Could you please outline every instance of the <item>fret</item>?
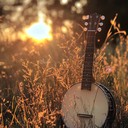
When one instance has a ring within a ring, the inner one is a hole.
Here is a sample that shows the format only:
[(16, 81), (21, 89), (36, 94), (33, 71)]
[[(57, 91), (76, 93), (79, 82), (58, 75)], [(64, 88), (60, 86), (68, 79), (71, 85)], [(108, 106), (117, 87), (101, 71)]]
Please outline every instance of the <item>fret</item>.
[(93, 53), (87, 50), (86, 51), (85, 57), (86, 56), (93, 56)]
[[(86, 59), (89, 59), (87, 61), (94, 59), (93, 58), (93, 56), (86, 55), (85, 58)], [(86, 61), (87, 60), (85, 60), (85, 61)]]
[(94, 45), (94, 43), (93, 43), (95, 39), (94, 39), (90, 41), (89, 41), (87, 45), (88, 46), (90, 47)]
[(88, 75), (92, 74), (92, 69), (88, 70), (85, 70), (87, 71), (83, 73), (83, 75), (88, 74)]
[(94, 49), (90, 48), (88, 49), (86, 49), (86, 54), (84, 55), (91, 54), (94, 52)]
[(91, 53), (87, 53), (86, 52), (85, 57), (89, 57), (93, 58), (93, 54)]
[(92, 67), (92, 64), (88, 64), (90, 65), (85, 65), (84, 67), (86, 71), (86, 67), (88, 69)]
[(91, 43), (86, 45), (86, 49), (90, 48), (94, 49), (93, 44), (94, 46), (94, 44), (90, 42), (88, 43)]
[(93, 65), (93, 62), (91, 60), (90, 62), (88, 61), (84, 63), (84, 67), (89, 65)]
[(91, 74), (92, 73), (92, 69), (85, 69), (85, 73), (84, 71), (83, 75), (86, 74)]
[(83, 79), (88, 79), (92, 78), (92, 73), (88, 74), (90, 73), (87, 73), (83, 74)]
[(88, 64), (84, 63), (87, 64), (82, 68), (87, 71), (89, 70), (90, 72), (92, 69), (93, 64), (92, 63)]
[(91, 73), (88, 69), (88, 71), (86, 70), (87, 71), (83, 73), (83, 76), (88, 76), (92, 75), (92, 71)]
[(84, 74), (83, 76), (83, 80), (92, 80), (92, 74), (88, 75)]
[(90, 80), (86, 80), (82, 82), (83, 87), (85, 85), (87, 85), (92, 84), (92, 80), (88, 81)]
[(93, 56), (94, 52), (94, 47), (90, 46), (87, 46), (86, 49), (86, 54), (84, 55), (88, 55), (89, 54)]
[(94, 50), (95, 49), (89, 48), (87, 49), (86, 50), (86, 54), (89, 54), (94, 52)]
[(86, 68), (89, 69), (94, 65), (92, 63), (88, 63), (84, 66), (84, 70), (86, 70)]
[(91, 74), (92, 70), (93, 69), (89, 68), (84, 70), (86, 71), (82, 74), (86, 74), (86, 72), (90, 72)]
[(93, 61), (93, 57), (91, 57), (85, 56), (85, 61), (91, 61), (92, 62)]
[(89, 59), (91, 58), (85, 57), (85, 61), (86, 61), (84, 64), (84, 66), (89, 65), (93, 65), (93, 58)]
[(91, 74), (92, 72), (92, 68), (88, 68), (84, 69), (83, 75), (87, 73), (87, 74)]
[(89, 78), (85, 76), (83, 79), (83, 81), (87, 81), (87, 82), (92, 80), (92, 74), (91, 76), (90, 74), (91, 77)]

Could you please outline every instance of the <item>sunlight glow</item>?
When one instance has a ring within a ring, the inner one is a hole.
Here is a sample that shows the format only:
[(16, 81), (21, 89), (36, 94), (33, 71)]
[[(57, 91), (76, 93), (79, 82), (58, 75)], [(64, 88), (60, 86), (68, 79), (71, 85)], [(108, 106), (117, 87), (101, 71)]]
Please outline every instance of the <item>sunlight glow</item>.
[(68, 4), (69, 0), (60, 0), (60, 3), (63, 5)]
[(42, 16), (40, 13), (38, 22), (34, 23), (29, 27), (25, 29), (25, 32), (27, 36), (37, 41), (38, 42), (42, 41), (43, 40), (52, 40), (51, 30), (51, 26), (45, 23), (43, 19), (44, 18), (43, 15)]

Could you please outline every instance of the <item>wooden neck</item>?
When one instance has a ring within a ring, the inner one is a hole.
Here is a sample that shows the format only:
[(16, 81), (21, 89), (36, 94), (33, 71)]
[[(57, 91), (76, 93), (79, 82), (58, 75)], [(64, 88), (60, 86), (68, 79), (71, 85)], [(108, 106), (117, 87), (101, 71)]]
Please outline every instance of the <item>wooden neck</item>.
[(87, 42), (85, 54), (84, 64), (83, 71), (82, 82), (81, 89), (91, 90), (91, 86), (93, 81), (93, 76), (92, 72), (93, 68), (93, 58), (94, 54), (95, 42), (95, 32), (93, 31), (88, 31), (87, 34), (87, 39), (86, 37)]

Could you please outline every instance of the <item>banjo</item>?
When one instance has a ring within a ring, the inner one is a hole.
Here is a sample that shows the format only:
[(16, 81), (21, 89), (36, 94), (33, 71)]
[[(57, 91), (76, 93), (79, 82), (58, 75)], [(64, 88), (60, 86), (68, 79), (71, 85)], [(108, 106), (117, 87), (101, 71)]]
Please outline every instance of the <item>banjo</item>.
[(95, 45), (95, 40), (98, 27), (100, 24), (100, 20), (105, 18), (103, 17), (105, 16), (100, 16), (99, 14), (95, 13), (87, 16), (88, 22), (84, 22), (87, 27), (87, 36), (86, 38), (87, 42), (85, 56), (83, 70), (82, 82), (74, 85), (68, 90), (64, 96), (62, 103), (61, 113), (64, 122), (67, 128), (111, 128), (116, 114), (116, 109), (115, 102), (113, 96), (109, 90), (103, 85), (99, 83), (93, 81), (93, 76), (92, 72), (93, 68), (93, 58)]

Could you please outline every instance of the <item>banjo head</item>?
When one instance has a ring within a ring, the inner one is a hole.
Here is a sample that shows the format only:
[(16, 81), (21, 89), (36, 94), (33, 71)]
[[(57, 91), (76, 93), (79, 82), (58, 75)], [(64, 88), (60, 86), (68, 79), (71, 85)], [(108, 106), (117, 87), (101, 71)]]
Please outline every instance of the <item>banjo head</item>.
[(104, 124), (108, 114), (109, 108), (107, 96), (105, 94), (102, 88), (101, 87), (96, 85), (97, 84), (92, 84), (91, 87), (91, 91), (87, 90), (81, 90), (81, 83), (78, 83), (70, 88), (65, 95), (63, 100), (62, 103), (62, 108), (61, 110), (63, 119), (65, 123), (68, 128), (91, 128), (102, 127)]

